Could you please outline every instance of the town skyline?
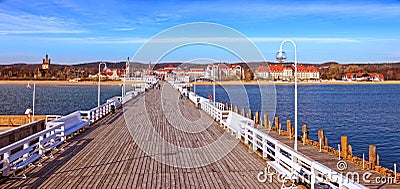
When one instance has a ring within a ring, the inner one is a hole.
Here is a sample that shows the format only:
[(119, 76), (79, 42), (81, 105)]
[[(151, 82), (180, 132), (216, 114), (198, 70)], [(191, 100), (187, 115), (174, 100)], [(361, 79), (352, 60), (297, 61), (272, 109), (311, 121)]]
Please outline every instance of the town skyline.
[[(259, 1), (250, 3), (243, 1), (233, 3), (226, 1), (214, 1), (210, 2), (188, 1), (184, 2), (170, 1), (165, 2), (153, 1), (142, 2), (121, 0), (98, 3), (87, 1), (12, 1), (0, 1), (0, 16), (5, 19), (0, 20), (0, 64), (27, 63), (39, 63), (44, 53), (51, 54), (53, 64), (75, 64), (100, 61), (124, 61), (126, 57), (133, 57), (136, 51), (148, 40), (155, 35), (169, 28), (179, 25), (196, 22), (206, 22), (224, 25), (243, 34), (257, 46), (266, 61), (274, 62), (276, 53), (280, 43), (283, 39), (293, 39), (298, 45), (298, 61), (305, 63), (320, 63), (332, 61), (342, 63), (391, 63), (400, 61), (400, 36), (396, 32), (400, 26), (400, 1), (354, 1), (350, 2), (342, 1), (327, 2), (313, 1), (265, 2)], [(208, 46), (194, 46), (177, 50), (164, 58), (163, 62), (184, 62), (200, 58), (211, 58), (217, 61), (234, 63), (239, 62), (238, 58), (218, 49)], [(286, 49), (289, 61), (293, 61), (293, 48), (287, 44)], [(174, 40), (180, 40), (178, 35)]]

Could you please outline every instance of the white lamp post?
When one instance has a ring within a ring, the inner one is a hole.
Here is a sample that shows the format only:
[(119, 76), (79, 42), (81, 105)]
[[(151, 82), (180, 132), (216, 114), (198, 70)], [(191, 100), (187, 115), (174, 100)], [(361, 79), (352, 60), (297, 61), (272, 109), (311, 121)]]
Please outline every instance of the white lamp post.
[[(35, 82), (33, 82), (33, 93), (32, 100), (33, 98), (32, 107), (32, 122), (34, 121), (35, 111), (35, 90), (36, 90), (35, 86)], [(30, 88), (31, 88), (30, 85), (29, 85), (31, 81), (28, 81), (28, 83), (27, 87)]]
[(100, 68), (103, 63), (104, 67), (104, 70), (108, 69), (107, 68), (106, 63), (102, 62), (101, 64), (100, 62), (98, 68), (99, 66), (98, 78), (99, 76), (98, 83), (98, 107), (100, 107), (100, 79), (101, 73), (100, 72)]
[(126, 93), (126, 79), (129, 69), (130, 62), (129, 61), (129, 56), (127, 59), (125, 70), (124, 79), (123, 88), (123, 92), (122, 97), (124, 97)]
[(294, 50), (295, 56), (294, 55), (295, 71), (295, 96), (294, 94), (295, 102), (295, 108), (294, 106), (295, 112), (295, 137), (294, 150), (297, 151), (298, 149), (298, 140), (297, 142), (298, 136), (298, 122), (297, 120), (298, 114), (297, 91), (297, 83), (298, 79), (297, 70), (297, 48), (295, 42), (292, 40), (283, 40), (280, 45), (280, 49), (276, 54), (276, 58), (279, 62), (283, 62), (287, 60), (286, 54), (283, 50), (282, 48), (284, 43), (289, 42), (294, 46)]
[(216, 90), (215, 85), (215, 71), (213, 66), (213, 100), (214, 106), (216, 106), (215, 99)]

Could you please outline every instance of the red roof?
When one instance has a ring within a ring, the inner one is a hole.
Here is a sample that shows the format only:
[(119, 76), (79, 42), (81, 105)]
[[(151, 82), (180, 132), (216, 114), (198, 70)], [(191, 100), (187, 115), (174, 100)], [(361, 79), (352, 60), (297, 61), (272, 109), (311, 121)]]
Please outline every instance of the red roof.
[(269, 68), (265, 66), (259, 66), (257, 69), (258, 72), (269, 72)]
[(309, 72), (319, 72), (319, 71), (316, 67), (312, 66), (309, 66), (308, 69)]
[(382, 74), (376, 73), (358, 72), (360, 73), (347, 73), (345, 74), (347, 79), (355, 78), (352, 76), (357, 76), (355, 77), (360, 78), (364, 76), (369, 76), (375, 78), (377, 77), (377, 74), (379, 78), (384, 79), (384, 76)]
[(270, 65), (269, 68), (271, 72), (283, 72), (284, 68), (284, 65), (282, 64), (278, 65)]

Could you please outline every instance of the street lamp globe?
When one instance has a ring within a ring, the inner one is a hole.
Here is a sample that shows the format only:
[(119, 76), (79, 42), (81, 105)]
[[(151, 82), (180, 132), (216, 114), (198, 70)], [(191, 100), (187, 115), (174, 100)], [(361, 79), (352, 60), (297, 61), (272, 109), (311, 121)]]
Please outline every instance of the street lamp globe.
[(276, 54), (276, 60), (281, 63), (286, 61), (287, 57), (285, 51), (281, 50), (279, 50)]

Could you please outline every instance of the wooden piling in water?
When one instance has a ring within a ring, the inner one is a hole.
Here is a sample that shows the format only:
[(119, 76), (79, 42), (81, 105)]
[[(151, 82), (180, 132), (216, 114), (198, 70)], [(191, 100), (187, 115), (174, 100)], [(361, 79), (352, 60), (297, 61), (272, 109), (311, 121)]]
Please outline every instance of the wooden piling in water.
[(255, 124), (257, 125), (261, 124), (259, 122), (259, 112), (255, 112)]
[(264, 114), (264, 125), (265, 127), (269, 127), (269, 125), (268, 114)]
[(291, 138), (294, 138), (295, 134), (295, 127), (293, 126), (291, 126)]
[(286, 122), (286, 127), (287, 133), (290, 139), (291, 139), (292, 134), (291, 131), (291, 122), (292, 121), (288, 120)]
[(230, 111), (233, 111), (233, 104), (231, 102), (230, 107)]
[(245, 117), (246, 117), (245, 108), (242, 108), (241, 115)]
[(351, 145), (349, 143), (348, 148), (348, 156), (353, 156), (353, 150)]
[(307, 126), (308, 125), (304, 124), (302, 126), (302, 141), (304, 145), (307, 141), (308, 137), (307, 134), (308, 136), (307, 131)]
[(321, 143), (322, 146), (325, 146), (325, 139), (324, 130), (320, 129), (318, 131), (318, 143)]
[(248, 118), (252, 120), (253, 120), (253, 116), (252, 109), (249, 109)]
[(377, 158), (376, 165), (379, 166), (380, 166), (380, 158), (379, 154), (377, 154)]
[(328, 139), (325, 135), (324, 142), (324, 146), (326, 147), (330, 146), (328, 144)]
[(225, 110), (229, 110), (229, 106), (228, 102), (226, 102), (225, 109)]
[(279, 118), (277, 117), (275, 117), (274, 122), (275, 120), (275, 124), (274, 125), (275, 129), (277, 129), (279, 125)]
[(239, 113), (238, 106), (236, 104), (234, 107), (234, 111), (235, 113)]
[(376, 146), (377, 145), (369, 145), (369, 162), (371, 166), (369, 167), (372, 169), (374, 169), (376, 165), (377, 161)]
[(348, 137), (346, 136), (341, 136), (341, 146), (342, 150), (341, 154), (344, 159), (346, 159), (348, 154)]

